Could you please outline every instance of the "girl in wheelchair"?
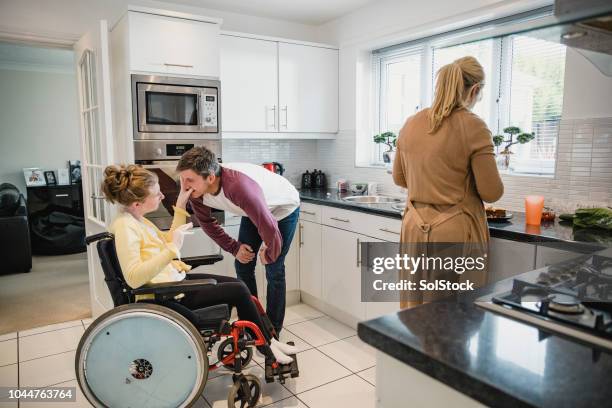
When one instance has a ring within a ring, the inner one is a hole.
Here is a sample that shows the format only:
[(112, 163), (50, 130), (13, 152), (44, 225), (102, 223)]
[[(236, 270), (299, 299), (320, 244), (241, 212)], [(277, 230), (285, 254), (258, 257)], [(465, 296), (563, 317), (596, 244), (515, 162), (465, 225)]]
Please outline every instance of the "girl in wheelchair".
[[(120, 214), (113, 222), (109, 231), (115, 235), (115, 243), (118, 259), (126, 281), (130, 287), (137, 288), (147, 283), (156, 283), (178, 281), (185, 279), (215, 279), (218, 283), (197, 291), (185, 293), (179, 303), (192, 310), (219, 304), (227, 304), (231, 307), (236, 307), (239, 319), (254, 322), (260, 329), (268, 344), (257, 347), (269, 363), (276, 361), (281, 364), (289, 364), (293, 359), (287, 354), (294, 354), (298, 351), (294, 346), (280, 342), (272, 336), (265, 326), (247, 287), (243, 282), (235, 278), (217, 275), (200, 273), (186, 273), (192, 268), (180, 261), (180, 252), (185, 236), (193, 225), (186, 224), (187, 212), (185, 208), (192, 191), (181, 188), (174, 210), (174, 216), (170, 231), (161, 232), (154, 224), (143, 216), (157, 210), (164, 196), (160, 190), (157, 175), (141, 167), (134, 165), (126, 166), (108, 166), (105, 170), (102, 191), (107, 200), (120, 205)], [(136, 301), (146, 299), (147, 295), (137, 295)]]

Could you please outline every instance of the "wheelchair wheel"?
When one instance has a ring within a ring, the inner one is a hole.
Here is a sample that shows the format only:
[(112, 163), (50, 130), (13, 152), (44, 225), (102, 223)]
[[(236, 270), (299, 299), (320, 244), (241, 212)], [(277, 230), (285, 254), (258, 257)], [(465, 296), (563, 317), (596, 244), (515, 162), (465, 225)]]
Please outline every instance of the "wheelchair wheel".
[(188, 407), (193, 405), (202, 393), (208, 377), (208, 361), (205, 345), (200, 334), (186, 318), (171, 309), (153, 304), (136, 304), (120, 306), (103, 314), (90, 325), (79, 342), (75, 360), (76, 375), (79, 386), (90, 403), (97, 407)]
[[(229, 337), (221, 342), (217, 350), (217, 355), (218, 361), (221, 361), (228, 356), (234, 353), (233, 337)], [(247, 347), (240, 352), (241, 366), (242, 368), (246, 367), (251, 361), (253, 356), (253, 351), (252, 347)], [(233, 364), (224, 364), (224, 368), (225, 367), (233, 371), (235, 365)]]
[(256, 407), (261, 395), (261, 382), (256, 376), (249, 374), (238, 376), (231, 388), (228, 397), (228, 408), (234, 408), (238, 407), (243, 408), (249, 408)]

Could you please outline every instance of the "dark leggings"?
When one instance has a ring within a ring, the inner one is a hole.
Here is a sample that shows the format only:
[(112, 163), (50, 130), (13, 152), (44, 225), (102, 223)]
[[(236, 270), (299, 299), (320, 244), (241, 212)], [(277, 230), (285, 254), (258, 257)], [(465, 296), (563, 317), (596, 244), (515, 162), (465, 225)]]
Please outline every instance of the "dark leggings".
[(251, 294), (245, 283), (235, 278), (212, 274), (194, 273), (190, 273), (186, 275), (186, 279), (192, 280), (197, 279), (215, 279), (218, 284), (207, 286), (197, 291), (186, 293), (181, 300), (181, 304), (192, 310), (215, 305), (223, 304), (227, 304), (231, 307), (236, 307), (240, 319), (250, 321), (256, 324), (260, 329), (267, 342), (270, 343), (270, 335), (266, 330), (260, 315), (254, 302), (252, 301)]

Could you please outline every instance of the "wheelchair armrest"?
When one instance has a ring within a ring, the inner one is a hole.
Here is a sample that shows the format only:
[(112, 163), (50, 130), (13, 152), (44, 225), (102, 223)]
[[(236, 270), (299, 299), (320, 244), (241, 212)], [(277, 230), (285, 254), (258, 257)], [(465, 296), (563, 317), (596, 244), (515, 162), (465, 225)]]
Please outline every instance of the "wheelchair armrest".
[(199, 290), (210, 285), (216, 285), (217, 281), (214, 279), (195, 279), (193, 280), (186, 280), (174, 282), (167, 282), (144, 285), (135, 289), (131, 289), (131, 293), (135, 295), (151, 294), (160, 295), (172, 295)]
[(185, 257), (181, 258), (182, 262), (194, 268), (198, 266), (205, 265), (210, 265), (223, 260), (223, 255), (219, 254), (213, 255), (199, 256), (189, 257)]

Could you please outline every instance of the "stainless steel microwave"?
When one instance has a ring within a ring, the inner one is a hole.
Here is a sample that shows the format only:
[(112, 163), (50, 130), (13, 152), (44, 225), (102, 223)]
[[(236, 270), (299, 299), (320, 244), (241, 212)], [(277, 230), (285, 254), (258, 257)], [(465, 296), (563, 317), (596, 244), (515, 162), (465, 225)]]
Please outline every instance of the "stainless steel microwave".
[(167, 140), (182, 139), (195, 140), (220, 138), (220, 84), (219, 80), (170, 77), (147, 75), (131, 75), (132, 89), (133, 139), (138, 140)]

